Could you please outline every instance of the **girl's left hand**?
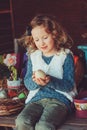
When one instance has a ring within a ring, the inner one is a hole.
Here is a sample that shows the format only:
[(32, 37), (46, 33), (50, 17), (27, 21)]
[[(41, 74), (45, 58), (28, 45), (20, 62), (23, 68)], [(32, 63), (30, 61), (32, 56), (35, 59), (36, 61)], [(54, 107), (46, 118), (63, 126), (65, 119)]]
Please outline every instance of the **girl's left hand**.
[(50, 80), (50, 76), (46, 76), (45, 79), (37, 78), (36, 79), (34, 72), (32, 76), (33, 81), (37, 83), (38, 85), (45, 86)]

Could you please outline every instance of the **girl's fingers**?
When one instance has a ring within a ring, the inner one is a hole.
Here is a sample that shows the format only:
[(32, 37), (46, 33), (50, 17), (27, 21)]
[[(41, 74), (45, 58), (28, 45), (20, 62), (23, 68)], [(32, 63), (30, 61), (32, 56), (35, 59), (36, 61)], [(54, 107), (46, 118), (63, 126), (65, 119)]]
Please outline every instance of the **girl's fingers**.
[(45, 86), (50, 80), (50, 76), (46, 76), (46, 78), (44, 79), (39, 78), (35, 78), (35, 75), (33, 73), (32, 77), (33, 81), (37, 83), (38, 85)]

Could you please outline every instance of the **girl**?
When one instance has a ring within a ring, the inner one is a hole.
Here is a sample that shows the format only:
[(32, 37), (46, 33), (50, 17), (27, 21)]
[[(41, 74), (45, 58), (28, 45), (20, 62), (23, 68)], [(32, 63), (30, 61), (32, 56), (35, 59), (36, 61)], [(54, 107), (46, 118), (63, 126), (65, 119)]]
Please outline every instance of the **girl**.
[[(71, 108), (71, 102), (73, 102), (73, 99), (76, 93), (75, 87), (74, 72), (74, 64), (73, 55), (69, 48), (70, 48), (72, 44), (72, 40), (57, 21), (54, 16), (45, 15), (41, 14), (43, 15), (38, 15), (32, 19), (28, 29), (27, 30), (26, 34), (28, 34), (25, 39), (25, 44), (28, 48), (29, 52), (29, 57), (27, 66), (27, 70), (26, 74), (24, 78), (24, 83), (26, 87), (29, 91), (29, 94), (25, 102), (26, 103), (25, 107), (22, 111), (18, 116), (16, 120), (16, 124), (17, 130), (57, 130), (57, 127), (65, 120), (68, 113), (70, 112)], [(35, 73), (39, 70), (43, 71), (46, 75), (44, 79), (36, 76), (36, 74)]]

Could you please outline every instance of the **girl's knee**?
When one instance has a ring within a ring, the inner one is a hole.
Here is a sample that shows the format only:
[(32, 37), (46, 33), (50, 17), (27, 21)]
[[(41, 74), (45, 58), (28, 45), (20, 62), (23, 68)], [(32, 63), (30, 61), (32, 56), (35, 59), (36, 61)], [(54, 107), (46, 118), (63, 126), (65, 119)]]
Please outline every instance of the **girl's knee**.
[(21, 125), (24, 124), (25, 119), (19, 115), (16, 119), (15, 121), (16, 125), (17, 127), (17, 125)]
[(42, 121), (40, 121), (36, 124), (35, 129), (36, 130), (55, 130), (55, 127), (50, 123)]
[(26, 118), (19, 115), (15, 121), (16, 126), (17, 130), (33, 130), (33, 126), (31, 124), (29, 119), (26, 119)]
[(17, 130), (19, 130), (21, 128), (22, 129), (24, 125), (24, 119), (19, 116), (18, 116), (16, 120), (15, 121), (16, 126)]

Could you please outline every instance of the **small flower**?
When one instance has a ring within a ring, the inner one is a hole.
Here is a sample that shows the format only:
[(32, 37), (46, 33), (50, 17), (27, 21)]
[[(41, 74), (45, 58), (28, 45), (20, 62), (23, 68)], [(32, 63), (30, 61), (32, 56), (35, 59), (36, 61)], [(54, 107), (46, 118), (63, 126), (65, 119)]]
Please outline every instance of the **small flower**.
[(11, 74), (10, 76), (10, 80), (17, 80), (17, 68), (16, 70), (15, 66), (17, 62), (16, 55), (14, 54), (7, 54), (6, 58), (3, 60), (4, 64), (7, 66), (8, 66), (9, 69)]
[(6, 66), (10, 67), (11, 66), (15, 66), (16, 64), (16, 56), (15, 55), (7, 54), (6, 58), (4, 60), (4, 64), (6, 64)]

